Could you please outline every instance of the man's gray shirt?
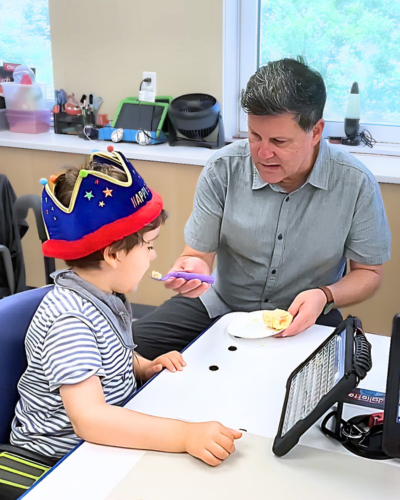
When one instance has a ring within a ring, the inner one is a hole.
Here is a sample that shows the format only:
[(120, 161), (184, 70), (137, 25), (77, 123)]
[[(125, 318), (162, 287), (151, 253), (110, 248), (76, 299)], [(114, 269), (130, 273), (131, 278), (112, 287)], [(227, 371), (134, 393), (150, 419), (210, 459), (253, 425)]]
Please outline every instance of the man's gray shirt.
[(200, 252), (217, 252), (216, 282), (201, 298), (210, 316), (215, 317), (231, 311), (250, 311), (260, 309), (288, 308), (296, 295), (305, 290), (333, 284), (342, 277), (346, 259), (368, 265), (379, 265), (390, 259), (391, 236), (378, 183), (368, 169), (354, 157), (322, 140), (316, 161), (305, 184), (297, 190), (289, 194), (277, 185), (269, 184), (261, 179), (251, 159), (248, 141), (242, 140), (225, 147), (209, 160), (201, 173), (196, 190), (193, 211), (185, 228), (185, 240), (188, 246)]

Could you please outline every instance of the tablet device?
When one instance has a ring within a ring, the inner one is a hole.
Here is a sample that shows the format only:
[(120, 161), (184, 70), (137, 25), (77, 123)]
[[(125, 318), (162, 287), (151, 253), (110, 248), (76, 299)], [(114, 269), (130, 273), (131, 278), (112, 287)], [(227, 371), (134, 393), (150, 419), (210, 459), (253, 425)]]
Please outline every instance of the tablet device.
[(127, 130), (144, 130), (148, 132), (155, 132), (159, 136), (161, 132), (166, 126), (166, 120), (169, 103), (173, 99), (168, 96), (160, 96), (156, 98), (156, 102), (139, 101), (137, 98), (130, 97), (120, 102), (114, 120), (112, 124), (112, 128), (121, 128)]
[(393, 322), (392, 333), (390, 348), (386, 391), (385, 408), (383, 428), (382, 445), (383, 449), (387, 455), (393, 458), (400, 458), (400, 316), (398, 313), (394, 318)]
[(361, 322), (358, 318), (349, 316), (310, 356), (293, 371), (287, 382), (285, 398), (277, 435), (274, 441), (273, 450), (275, 455), (282, 456), (289, 452), (298, 442), (301, 436), (326, 412), (337, 403), (343, 402), (348, 395), (366, 375), (372, 366), (371, 357), (371, 345), (367, 340), (362, 330)]

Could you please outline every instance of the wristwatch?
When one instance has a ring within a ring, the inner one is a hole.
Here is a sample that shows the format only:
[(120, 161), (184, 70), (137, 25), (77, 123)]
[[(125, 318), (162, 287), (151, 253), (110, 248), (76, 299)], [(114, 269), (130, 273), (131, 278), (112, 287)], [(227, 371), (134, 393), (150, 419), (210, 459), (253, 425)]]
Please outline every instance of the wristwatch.
[(325, 316), (327, 314), (335, 307), (334, 300), (331, 290), (328, 287), (324, 286), (318, 288), (323, 291), (326, 296), (327, 300), (327, 302), (322, 312)]

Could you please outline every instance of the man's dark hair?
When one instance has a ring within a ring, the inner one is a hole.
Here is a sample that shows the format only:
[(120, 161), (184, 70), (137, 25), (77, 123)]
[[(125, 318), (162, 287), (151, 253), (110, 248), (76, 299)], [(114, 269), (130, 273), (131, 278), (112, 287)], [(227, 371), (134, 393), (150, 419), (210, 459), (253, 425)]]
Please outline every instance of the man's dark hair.
[(293, 114), (298, 124), (304, 131), (309, 132), (322, 117), (326, 99), (326, 90), (324, 82), (320, 74), (307, 66), (301, 58), (297, 59), (285, 59), (270, 62), (260, 68), (250, 79), (242, 96), (241, 105), (245, 112), (254, 115), (277, 115), (289, 112)]

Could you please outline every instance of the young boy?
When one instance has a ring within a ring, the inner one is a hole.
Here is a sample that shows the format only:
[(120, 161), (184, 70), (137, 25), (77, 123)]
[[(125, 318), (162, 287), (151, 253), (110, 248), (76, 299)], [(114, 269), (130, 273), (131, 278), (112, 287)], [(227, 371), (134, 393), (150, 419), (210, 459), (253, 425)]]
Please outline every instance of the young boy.
[(45, 255), (65, 260), (70, 269), (54, 273), (55, 287), (45, 297), (34, 315), (26, 336), (27, 368), (18, 385), (20, 396), (12, 426), (11, 443), (58, 460), (82, 439), (98, 444), (173, 452), (187, 452), (211, 465), (218, 465), (234, 451), (234, 440), (241, 437), (241, 432), (227, 428), (216, 422), (190, 423), (145, 415), (119, 406), (136, 390), (136, 378), (145, 382), (164, 367), (171, 371), (182, 370), (186, 363), (179, 352), (170, 352), (150, 362), (134, 353), (131, 310), (124, 294), (135, 289), (156, 255), (153, 245), (166, 218), (161, 197), (147, 187), (143, 180), (120, 152), (103, 153), (95, 152), (84, 169), (71, 168), (57, 178), (51, 177), (53, 188), (46, 184), (42, 196), (42, 212), (49, 239), (42, 247)]

